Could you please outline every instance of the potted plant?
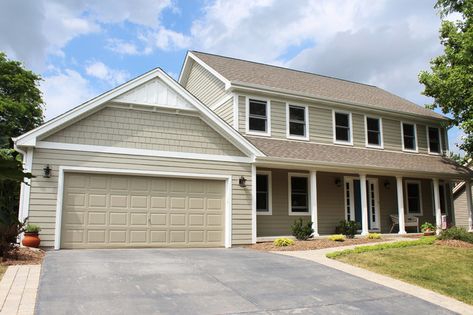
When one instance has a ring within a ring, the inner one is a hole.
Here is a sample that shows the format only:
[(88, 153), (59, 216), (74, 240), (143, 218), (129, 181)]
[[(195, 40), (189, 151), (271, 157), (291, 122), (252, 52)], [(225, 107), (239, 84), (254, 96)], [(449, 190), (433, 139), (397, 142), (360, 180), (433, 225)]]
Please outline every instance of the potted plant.
[(23, 246), (38, 248), (40, 244), (39, 231), (42, 229), (37, 225), (31, 224), (27, 224), (24, 231), (24, 236), (22, 242)]
[(428, 222), (425, 222), (425, 223), (421, 225), (421, 231), (425, 234), (423, 235), (427, 236), (435, 235), (435, 226), (432, 224)]

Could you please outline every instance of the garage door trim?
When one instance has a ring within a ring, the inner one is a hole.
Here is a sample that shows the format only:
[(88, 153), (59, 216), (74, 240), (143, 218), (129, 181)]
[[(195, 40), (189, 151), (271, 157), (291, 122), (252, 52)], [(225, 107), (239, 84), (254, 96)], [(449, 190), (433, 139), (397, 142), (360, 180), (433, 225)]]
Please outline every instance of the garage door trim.
[(171, 172), (159, 171), (152, 171), (125, 169), (95, 168), (85, 167), (59, 166), (56, 213), (55, 236), (54, 249), (60, 249), (61, 239), (62, 214), (63, 208), (64, 182), (64, 173), (94, 173), (108, 175), (136, 175), (150, 177), (164, 177), (177, 178), (200, 179), (218, 180), (225, 181), (225, 222), (224, 226), (225, 232), (225, 239), (224, 244), (226, 248), (231, 247), (232, 225), (232, 176), (212, 174), (190, 173)]

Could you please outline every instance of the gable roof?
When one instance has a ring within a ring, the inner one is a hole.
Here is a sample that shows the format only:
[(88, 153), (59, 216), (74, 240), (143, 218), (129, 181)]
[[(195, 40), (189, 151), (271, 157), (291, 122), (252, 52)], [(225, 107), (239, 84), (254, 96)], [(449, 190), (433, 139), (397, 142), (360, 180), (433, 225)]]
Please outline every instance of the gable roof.
[[(350, 81), (276, 66), (195, 51), (190, 51), (187, 57), (195, 57), (196, 61), (205, 63), (212, 71), (219, 78), (228, 86), (230, 81), (232, 87), (251, 87), (272, 92), (277, 91), (298, 96), (310, 97), (323, 100), (340, 102), (362, 107), (364, 106), (376, 109), (432, 118), (446, 120), (447, 118), (433, 111), (409, 101), (375, 86)], [(180, 83), (183, 79), (183, 73), (186, 69), (185, 64), (181, 73)]]
[[(197, 110), (200, 114), (200, 118), (247, 155), (251, 156), (253, 155), (258, 156), (262, 155), (261, 151), (212, 111), (160, 68), (156, 68), (111, 90), (104, 93), (60, 115), (38, 127), (20, 136), (13, 139), (16, 147), (28, 146), (35, 147), (38, 138), (61, 129), (73, 122), (77, 121), (92, 114), (103, 107), (104, 104), (110, 101), (124, 102), (133, 104), (136, 99), (136, 94), (141, 94), (145, 98), (145, 102), (135, 102), (140, 104), (156, 106), (159, 107), (163, 105), (158, 96), (150, 95), (150, 90), (157, 84), (156, 79), (160, 79), (165, 85), (175, 92), (174, 101), (170, 104), (164, 104), (164, 107), (187, 110)], [(150, 98), (157, 101), (153, 104), (149, 103)]]

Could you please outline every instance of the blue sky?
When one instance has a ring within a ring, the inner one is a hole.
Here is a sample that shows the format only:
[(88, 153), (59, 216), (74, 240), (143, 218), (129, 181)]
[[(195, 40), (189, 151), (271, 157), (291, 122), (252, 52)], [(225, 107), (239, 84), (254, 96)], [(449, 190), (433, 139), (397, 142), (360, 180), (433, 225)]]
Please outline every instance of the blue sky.
[[(121, 83), (156, 67), (161, 67), (174, 77), (178, 76), (186, 51), (192, 49), (289, 67), (376, 85), (421, 105), (432, 102), (421, 94), (422, 88), (417, 80), (418, 71), (429, 68), (429, 60), (442, 52), (438, 37), (440, 19), (433, 7), (435, 0), (255, 0), (227, 1), (211, 0), (189, 1), (167, 0), (102, 1), (84, 0), (36, 0), (5, 0), (0, 3), (0, 48), (11, 58), (19, 60), (44, 78), (41, 86), (46, 104), (46, 120), (51, 118)], [(450, 150), (457, 151), (455, 144), (461, 141), (461, 133), (454, 128), (450, 133)]]

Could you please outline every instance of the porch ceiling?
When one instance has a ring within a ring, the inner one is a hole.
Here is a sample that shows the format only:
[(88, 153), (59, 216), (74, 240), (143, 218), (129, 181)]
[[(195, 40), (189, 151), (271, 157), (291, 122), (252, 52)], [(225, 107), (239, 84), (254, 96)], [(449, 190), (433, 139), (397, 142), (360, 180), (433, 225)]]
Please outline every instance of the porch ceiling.
[(452, 178), (472, 178), (473, 172), (467, 168), (458, 164), (450, 158), (441, 156), (411, 153), (387, 151), (373, 149), (357, 148), (345, 146), (320, 144), (307, 142), (281, 140), (253, 137), (247, 137), (257, 148), (265, 153), (268, 158), (286, 160), (292, 160), (307, 163), (345, 167), (354, 167), (364, 169), (375, 169), (388, 172), (426, 174)]

